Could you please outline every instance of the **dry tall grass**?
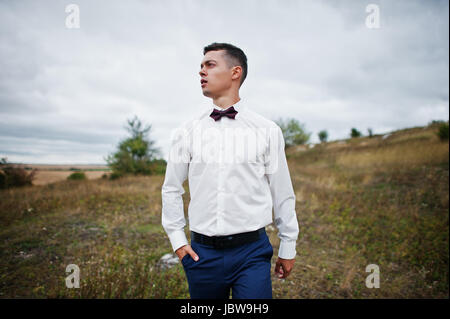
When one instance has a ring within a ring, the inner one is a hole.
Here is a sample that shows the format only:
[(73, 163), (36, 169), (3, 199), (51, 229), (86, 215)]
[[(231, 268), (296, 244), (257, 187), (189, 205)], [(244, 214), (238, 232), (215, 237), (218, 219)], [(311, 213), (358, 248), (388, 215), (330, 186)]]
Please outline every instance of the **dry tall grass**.
[[(310, 149), (293, 148), (287, 151), (289, 164), (297, 201), (296, 205), (300, 229), (295, 268), (286, 280), (273, 279), (274, 298), (448, 298), (448, 200), (448, 144), (438, 140), (434, 133), (434, 127), (398, 131), (383, 139), (379, 136), (329, 143)], [(181, 264), (165, 271), (160, 269), (157, 262), (162, 255), (171, 251), (170, 244), (161, 226), (161, 188), (164, 176), (133, 177), (116, 180), (63, 181), (47, 185), (0, 191), (0, 297), (171, 298), (188, 298), (187, 284)], [(81, 269), (81, 289), (68, 289), (65, 285), (65, 267), (73, 262)], [(370, 289), (365, 286), (367, 264), (377, 264), (380, 268), (380, 289)], [(276, 255), (279, 244), (276, 231), (268, 230)], [(189, 194), (186, 182), (184, 200), (187, 212)]]

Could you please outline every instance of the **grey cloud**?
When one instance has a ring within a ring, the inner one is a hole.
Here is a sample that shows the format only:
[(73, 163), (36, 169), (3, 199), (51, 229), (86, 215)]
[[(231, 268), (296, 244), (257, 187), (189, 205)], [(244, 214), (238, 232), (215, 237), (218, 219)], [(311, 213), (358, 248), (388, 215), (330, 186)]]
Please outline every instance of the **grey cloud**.
[(70, 162), (70, 156), (77, 156), (78, 161), (100, 161), (126, 133), (123, 126), (135, 113), (144, 121), (153, 125), (153, 136), (166, 155), (168, 151), (170, 132), (185, 120), (213, 103), (201, 95), (198, 72), (203, 46), (215, 41), (229, 42), (243, 48), (249, 58), (249, 75), (241, 90), (241, 96), (248, 106), (270, 118), (297, 117), (313, 134), (313, 141), (317, 141), (316, 132), (325, 128), (329, 130), (331, 139), (346, 138), (350, 129), (356, 122), (364, 133), (369, 126), (376, 132), (409, 126), (424, 125), (432, 118), (448, 119), (448, 32), (448, 1), (372, 1), (380, 6), (381, 30), (367, 29), (364, 24), (366, 3), (359, 1), (232, 1), (224, 2), (199, 0), (195, 1), (76, 1), (80, 8), (80, 29), (65, 29), (65, 2), (0, 1), (0, 153), (11, 154), (11, 160), (57, 161)]

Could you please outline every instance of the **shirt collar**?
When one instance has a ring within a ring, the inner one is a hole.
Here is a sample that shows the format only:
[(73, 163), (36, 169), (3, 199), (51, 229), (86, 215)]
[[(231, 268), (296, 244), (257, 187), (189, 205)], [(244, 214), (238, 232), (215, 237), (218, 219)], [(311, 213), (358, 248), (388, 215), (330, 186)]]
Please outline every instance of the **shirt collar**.
[(224, 111), (233, 106), (235, 110), (239, 112), (243, 107), (242, 104), (242, 98), (237, 102), (227, 107), (222, 109), (222, 108), (213, 104), (213, 109), (219, 110), (220, 111)]

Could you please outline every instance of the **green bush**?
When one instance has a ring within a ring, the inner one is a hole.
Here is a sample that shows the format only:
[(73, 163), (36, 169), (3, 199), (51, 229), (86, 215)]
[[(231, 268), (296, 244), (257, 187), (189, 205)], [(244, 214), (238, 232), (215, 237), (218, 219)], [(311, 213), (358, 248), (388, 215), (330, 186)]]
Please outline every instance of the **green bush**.
[(428, 124), (429, 128), (431, 126), (438, 126), (447, 122), (443, 120), (433, 120), (429, 122)]
[(123, 174), (122, 173), (113, 171), (109, 176), (110, 181), (111, 180), (115, 180), (123, 176)]
[(325, 130), (323, 130), (319, 132), (318, 135), (320, 141), (323, 142), (327, 142), (328, 136), (328, 132)]
[(87, 179), (85, 173), (83, 172), (75, 172), (73, 173), (66, 178), (69, 180), (85, 180)]
[(362, 136), (362, 133), (355, 128), (352, 128), (351, 131), (350, 135), (352, 139), (353, 138), (357, 138)]
[(274, 121), (280, 128), (283, 134), (285, 142), (285, 148), (287, 148), (296, 145), (304, 145), (309, 141), (311, 134), (310, 132), (306, 132), (305, 124), (300, 123), (297, 119), (293, 118), (284, 119), (280, 118)]
[(440, 140), (445, 141), (445, 140), (449, 140), (449, 125), (448, 121), (447, 123), (444, 122), (439, 125), (437, 134), (440, 139)]
[(152, 173), (156, 175), (164, 175), (166, 171), (167, 162), (163, 159), (156, 159), (152, 161)]

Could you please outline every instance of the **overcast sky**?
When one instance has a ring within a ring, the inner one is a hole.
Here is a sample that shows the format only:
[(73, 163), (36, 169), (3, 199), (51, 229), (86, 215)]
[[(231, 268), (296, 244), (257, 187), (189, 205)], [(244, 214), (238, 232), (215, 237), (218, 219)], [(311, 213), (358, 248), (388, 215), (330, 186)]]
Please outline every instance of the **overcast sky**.
[[(0, 157), (6, 156), (10, 162), (37, 163), (104, 163), (105, 156), (114, 151), (119, 141), (126, 136), (125, 122), (136, 114), (144, 123), (152, 124), (151, 136), (162, 151), (162, 157), (167, 158), (171, 130), (212, 105), (212, 101), (202, 95), (199, 79), (199, 65), (203, 57), (203, 47), (213, 42), (227, 42), (242, 48), (248, 57), (248, 76), (240, 91), (243, 104), (269, 119), (294, 118), (305, 124), (306, 130), (311, 133), (311, 142), (318, 142), (317, 133), (324, 128), (329, 132), (329, 140), (347, 138), (353, 126), (366, 135), (369, 127), (377, 134), (408, 127), (427, 125), (430, 120), (449, 120), (449, 14), (448, 1), (263, 1), (259, 0), (217, 1), (206, 0), (142, 1), (0, 1)], [(64, 11), (70, 2), (79, 6), (79, 28), (67, 28), (66, 18), (74, 13)], [(379, 28), (368, 28), (375, 25), (375, 11), (365, 9), (370, 4), (377, 4), (379, 11)]]

